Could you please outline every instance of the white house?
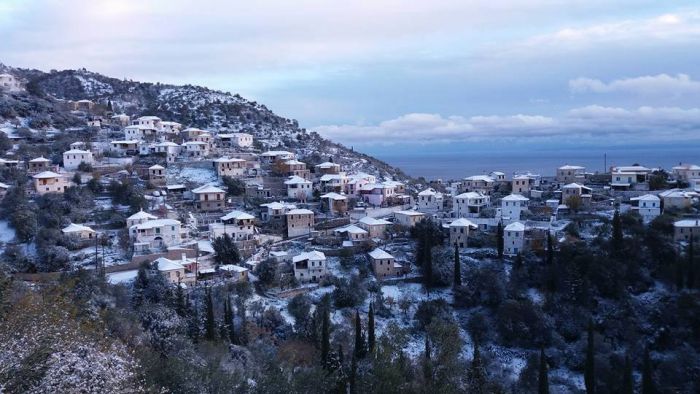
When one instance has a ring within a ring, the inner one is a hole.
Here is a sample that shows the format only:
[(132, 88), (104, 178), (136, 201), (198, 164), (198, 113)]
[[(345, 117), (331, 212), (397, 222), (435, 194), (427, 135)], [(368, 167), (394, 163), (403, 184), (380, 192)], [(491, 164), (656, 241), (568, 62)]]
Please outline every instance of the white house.
[(372, 265), (373, 271), (377, 279), (383, 279), (389, 277), (395, 277), (407, 273), (402, 264), (396, 262), (394, 256), (379, 248), (377, 248), (368, 253)]
[(261, 213), (262, 222), (266, 222), (276, 217), (284, 216), (289, 210), (296, 209), (297, 207), (296, 205), (280, 201), (281, 202), (276, 202), (261, 204), (260, 206), (267, 209)]
[(255, 217), (245, 212), (235, 210), (220, 218), (221, 222), (215, 223), (211, 223), (209, 226), (210, 234), (211, 238), (215, 238), (228, 234), (235, 241), (248, 240), (252, 238), (256, 231), (254, 224)]
[(93, 166), (94, 162), (92, 152), (86, 150), (72, 149), (63, 153), (63, 165), (66, 170), (76, 170), (82, 162)]
[(345, 235), (348, 241), (355, 242), (359, 242), (366, 241), (369, 237), (369, 232), (355, 225), (348, 225), (335, 229), (334, 232), (337, 235)]
[(319, 251), (313, 250), (315, 251), (305, 252), (293, 257), (292, 259), (295, 277), (298, 281), (303, 283), (308, 282), (317, 282), (327, 276), (326, 257), (324, 253)]
[(243, 148), (247, 148), (253, 146), (253, 135), (246, 133), (231, 133), (229, 134), (218, 134), (216, 138), (219, 142), (221, 146), (227, 146)]
[(525, 230), (526, 228), (524, 224), (518, 221), (511, 223), (504, 228), (504, 254), (509, 255), (516, 255), (522, 252), (525, 244)]
[(462, 183), (462, 190), (465, 192), (478, 192), (487, 195), (491, 194), (495, 186), (495, 181), (492, 177), (485, 175), (476, 175), (465, 178)]
[(633, 206), (632, 209), (638, 212), (645, 222), (649, 222), (661, 214), (661, 201), (659, 197), (655, 195), (649, 194), (645, 195), (631, 198), (630, 200)]
[(124, 136), (125, 140), (135, 140), (154, 139), (158, 131), (154, 128), (142, 125), (131, 125), (124, 128)]
[(459, 218), (450, 223), (449, 227), (450, 241), (450, 245), (456, 245), (460, 248), (468, 247), (468, 237), (471, 229), (478, 229), (478, 226), (472, 222), (467, 219), (463, 218)]
[(508, 218), (512, 220), (520, 220), (522, 212), (526, 210), (528, 205), (529, 199), (519, 194), (511, 194), (501, 199), (501, 216), (504, 218)]
[(137, 140), (116, 140), (110, 142), (110, 152), (114, 153), (121, 156), (128, 155), (134, 155), (139, 153), (139, 148), (141, 141)]
[(458, 195), (453, 198), (453, 212), (456, 217), (474, 217), (478, 216), (481, 210), (490, 206), (490, 198), (489, 196), (479, 192), (467, 192)]
[(298, 176), (292, 176), (284, 182), (287, 188), (287, 194), (288, 198), (295, 199), (301, 201), (305, 201), (311, 198), (313, 194), (313, 183), (310, 181), (305, 179)]
[(295, 154), (291, 152), (285, 151), (266, 151), (260, 155), (260, 160), (262, 164), (272, 165), (278, 161), (284, 161), (291, 160), (295, 158)]
[(161, 124), (162, 120), (158, 117), (154, 116), (142, 116), (132, 121), (132, 125), (144, 126), (145, 127), (154, 130), (161, 130)]
[(422, 191), (418, 194), (417, 209), (420, 211), (431, 212), (435, 212), (439, 211), (443, 209), (443, 194), (439, 192), (432, 188), (427, 189)]
[(10, 74), (4, 73), (0, 75), (0, 89), (5, 91), (12, 92), (17, 92), (23, 90), (20, 82), (17, 78)]
[(181, 224), (178, 220), (170, 219), (156, 219), (154, 220), (148, 220), (130, 227), (129, 232), (134, 242), (134, 248), (135, 252), (145, 252), (153, 250), (157, 250), (171, 246), (177, 245), (181, 243), (183, 239), (183, 235), (181, 229)]
[(182, 125), (180, 123), (172, 121), (161, 121), (160, 124), (160, 129), (159, 131), (166, 134), (171, 134), (178, 135), (182, 129)]
[(685, 191), (677, 189), (672, 189), (659, 193), (659, 197), (662, 199), (663, 205), (663, 210), (672, 209), (686, 209), (692, 205), (692, 199), (697, 196), (697, 193)]
[(147, 221), (154, 220), (158, 219), (158, 217), (142, 210), (130, 216), (126, 220), (127, 228), (130, 228), (135, 225), (143, 223)]
[(89, 227), (82, 225), (72, 223), (66, 227), (62, 229), (62, 233), (67, 236), (72, 237), (79, 240), (93, 240), (96, 236), (96, 231)]
[(188, 141), (183, 144), (185, 154), (191, 157), (201, 157), (209, 155), (209, 146), (206, 142), (200, 141)]
[(343, 214), (347, 211), (348, 207), (348, 203), (347, 198), (345, 195), (333, 192), (329, 192), (319, 197), (326, 208), (327, 207), (329, 213), (334, 214)]
[(675, 178), (682, 181), (688, 182), (695, 179), (700, 179), (700, 166), (693, 164), (682, 164), (678, 166), (674, 166), (672, 170)]

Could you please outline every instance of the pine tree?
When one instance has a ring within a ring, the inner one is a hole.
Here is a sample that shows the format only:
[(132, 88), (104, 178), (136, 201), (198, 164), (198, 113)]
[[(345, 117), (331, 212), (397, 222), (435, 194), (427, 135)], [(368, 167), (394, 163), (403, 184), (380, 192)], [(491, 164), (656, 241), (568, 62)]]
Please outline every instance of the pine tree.
[(498, 257), (501, 258), (503, 257), (504, 249), (504, 231), (503, 226), (501, 221), (500, 220), (497, 226), (497, 249)]
[(631, 361), (628, 354), (625, 359), (624, 373), (622, 387), (622, 394), (634, 394), (634, 388), (633, 371)]
[(617, 256), (621, 253), (623, 246), (623, 233), (621, 220), (620, 215), (618, 210), (616, 210), (613, 217), (612, 224), (612, 232), (611, 241), (612, 255)]
[(213, 303), (211, 292), (211, 290), (207, 290), (206, 294), (205, 311), (206, 320), (205, 321), (205, 339), (213, 342), (216, 338), (216, 334), (215, 329), (216, 325), (215, 321)]
[(596, 390), (595, 373), (595, 366), (594, 333), (594, 327), (592, 319), (589, 322), (588, 331), (587, 346), (585, 366), (584, 377), (585, 385), (587, 394), (595, 394)]
[(186, 307), (186, 303), (184, 293), (182, 286), (178, 285), (176, 289), (176, 312), (179, 316), (183, 317), (185, 316), (187, 312)]
[(695, 288), (695, 266), (694, 259), (695, 261), (694, 254), (694, 239), (692, 235), (691, 235), (688, 247), (687, 254), (687, 276), (686, 278), (687, 282), (686, 287), (690, 289)]
[(360, 315), (358, 310), (356, 310), (355, 323), (355, 347), (354, 351), (357, 358), (359, 359), (364, 356), (365, 348), (365, 344), (363, 335), (362, 331), (362, 327)]
[(146, 263), (140, 265), (138, 270), (137, 275), (133, 285), (132, 304), (137, 307), (141, 306), (144, 301), (144, 294), (145, 290), (149, 285), (149, 279), (147, 270), (148, 266)]
[(653, 381), (651, 360), (650, 359), (650, 354), (648, 349), (645, 350), (643, 365), (642, 376), (642, 394), (655, 394), (656, 392), (655, 386)]
[(330, 316), (329, 305), (324, 305), (322, 325), (321, 344), (321, 350), (322, 364), (326, 369), (329, 363), (330, 343)]
[(540, 354), (539, 366), (538, 389), (538, 394), (549, 394), (548, 371), (548, 369), (544, 349), (542, 346)]
[(455, 243), (454, 266), (454, 275), (453, 284), (454, 288), (456, 288), (462, 285), (461, 270), (461, 265), (459, 251), (457, 244)]
[(113, 108), (111, 100), (108, 100), (107, 107), (108, 111), (113, 111)]
[(375, 346), (375, 319), (374, 312), (373, 303), (370, 303), (368, 317), (368, 325), (367, 329), (368, 333), (368, 347), (370, 354), (373, 354)]

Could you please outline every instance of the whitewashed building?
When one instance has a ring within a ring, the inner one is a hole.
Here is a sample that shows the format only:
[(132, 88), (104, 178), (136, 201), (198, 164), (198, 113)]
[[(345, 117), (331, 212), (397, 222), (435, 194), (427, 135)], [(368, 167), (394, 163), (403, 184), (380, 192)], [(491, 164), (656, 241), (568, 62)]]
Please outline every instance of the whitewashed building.
[(418, 211), (432, 212), (436, 212), (442, 210), (444, 202), (443, 195), (441, 192), (439, 192), (432, 188), (429, 188), (418, 193), (417, 206)]
[(523, 250), (525, 243), (525, 232), (526, 228), (524, 224), (520, 222), (516, 221), (516, 222), (511, 223), (505, 227), (503, 232), (504, 242), (504, 254), (509, 255), (516, 255), (523, 252)]
[(300, 283), (317, 282), (326, 277), (328, 273), (326, 266), (326, 257), (324, 253), (319, 251), (314, 250), (309, 252), (304, 252), (292, 258), (295, 277)]
[(71, 224), (61, 230), (64, 235), (70, 237), (77, 239), (82, 241), (95, 239), (96, 235), (96, 231), (89, 227), (83, 225), (71, 223)]
[(479, 192), (468, 192), (457, 195), (453, 199), (453, 212), (456, 217), (477, 217), (482, 210), (490, 206), (490, 198), (489, 196)]
[(219, 177), (229, 176), (230, 177), (237, 177), (244, 176), (246, 172), (246, 160), (237, 158), (229, 158), (226, 157), (222, 158), (214, 159), (213, 163), (216, 168), (217, 173)]
[(181, 224), (178, 220), (170, 219), (157, 219), (153, 220), (148, 220), (130, 227), (129, 232), (134, 242), (134, 251), (141, 253), (158, 250), (183, 243), (183, 234), (181, 230)]
[(288, 198), (296, 199), (300, 201), (305, 201), (311, 198), (313, 194), (313, 183), (310, 181), (305, 179), (298, 176), (292, 176), (284, 182), (287, 188), (287, 194)]
[(17, 92), (23, 90), (21, 83), (16, 77), (10, 74), (4, 73), (0, 75), (0, 89), (9, 92)]
[(219, 218), (220, 222), (209, 224), (210, 237), (215, 238), (223, 236), (223, 234), (227, 234), (235, 241), (248, 240), (252, 239), (256, 231), (254, 223), (255, 217), (245, 212), (235, 210)]
[(78, 169), (79, 165), (83, 163), (90, 165), (94, 165), (94, 160), (92, 152), (86, 150), (72, 149), (63, 153), (63, 165), (65, 169), (70, 171)]
[(501, 216), (504, 218), (508, 218), (512, 220), (520, 220), (522, 212), (527, 210), (529, 199), (519, 194), (511, 194), (501, 199)]
[(655, 195), (649, 194), (645, 195), (631, 198), (630, 200), (632, 204), (632, 209), (637, 211), (643, 219), (647, 223), (651, 221), (655, 218), (659, 216), (661, 212), (661, 201), (659, 197)]

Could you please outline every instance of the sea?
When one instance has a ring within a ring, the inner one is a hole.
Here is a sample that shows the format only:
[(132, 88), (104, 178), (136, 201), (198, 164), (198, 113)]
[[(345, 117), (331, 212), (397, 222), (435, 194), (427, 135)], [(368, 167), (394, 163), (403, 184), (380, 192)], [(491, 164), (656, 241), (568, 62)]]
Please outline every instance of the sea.
[(424, 145), (418, 148), (410, 145), (378, 146), (361, 150), (400, 169), (414, 177), (424, 177), (428, 180), (442, 179), (443, 181), (460, 179), (472, 175), (488, 174), (492, 171), (501, 171), (510, 176), (515, 172), (529, 171), (544, 176), (554, 176), (557, 168), (565, 164), (585, 166), (588, 172), (606, 172), (612, 166), (640, 164), (652, 168), (661, 168), (669, 170), (680, 163), (700, 164), (700, 144), (654, 144), (623, 146), (545, 146), (523, 145), (518, 146), (466, 145), (445, 146), (441, 145)]

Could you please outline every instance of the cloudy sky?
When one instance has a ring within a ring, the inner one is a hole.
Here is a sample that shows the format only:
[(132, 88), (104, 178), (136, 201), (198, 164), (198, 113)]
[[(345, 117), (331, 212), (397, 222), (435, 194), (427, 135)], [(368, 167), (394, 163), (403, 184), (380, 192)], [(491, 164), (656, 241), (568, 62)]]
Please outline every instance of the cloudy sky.
[(0, 0), (0, 61), (8, 65), (44, 69), (85, 68), (121, 78), (178, 83), (193, 83), (238, 93), (264, 103), (281, 115), (298, 119), (303, 126), (357, 147), (396, 144), (460, 143), (498, 139), (508, 141), (637, 141), (700, 141), (700, 6), (697, 1), (595, 0), (470, 1), (466, 0), (376, 0), (339, 2), (331, 0), (190, 1), (178, 0)]

